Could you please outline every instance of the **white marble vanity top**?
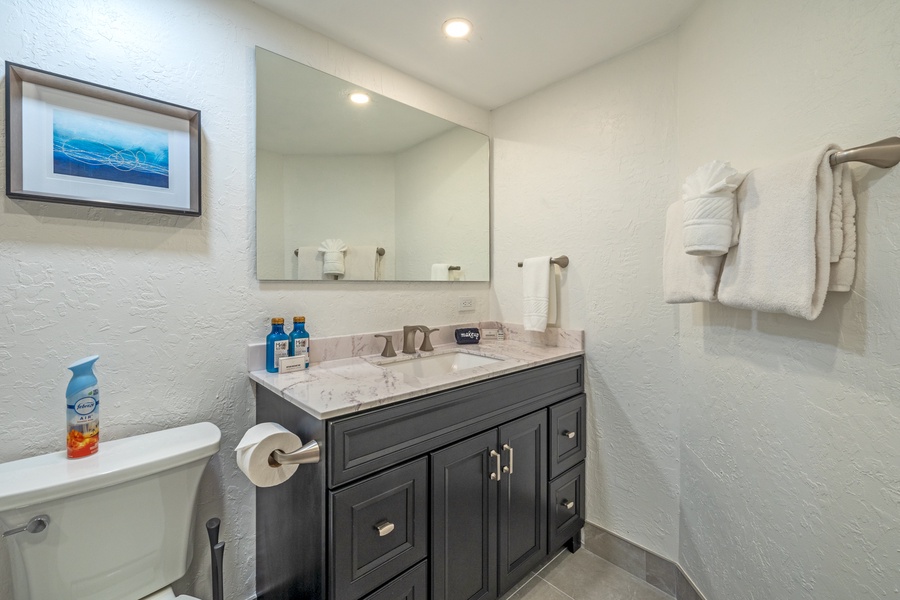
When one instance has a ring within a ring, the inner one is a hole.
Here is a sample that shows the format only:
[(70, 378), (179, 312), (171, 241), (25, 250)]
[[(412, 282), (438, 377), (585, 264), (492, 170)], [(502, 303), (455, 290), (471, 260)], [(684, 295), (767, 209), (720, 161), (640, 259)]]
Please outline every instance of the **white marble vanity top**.
[[(583, 355), (583, 332), (572, 330), (555, 330), (544, 335), (523, 334), (517, 326), (500, 325), (508, 335), (505, 341), (482, 341), (478, 344), (460, 345), (453, 343), (435, 344), (435, 352), (418, 352), (416, 357), (453, 352), (462, 352), (502, 359), (496, 362), (426, 379), (407, 377), (378, 365), (410, 359), (414, 356), (399, 353), (395, 359), (384, 359), (378, 353), (314, 362), (308, 370), (285, 374), (272, 374), (264, 370), (250, 370), (250, 378), (314, 416), (323, 420), (397, 402), (577, 356)], [(557, 345), (542, 345), (543, 340)], [(316, 339), (310, 344), (315, 347)]]

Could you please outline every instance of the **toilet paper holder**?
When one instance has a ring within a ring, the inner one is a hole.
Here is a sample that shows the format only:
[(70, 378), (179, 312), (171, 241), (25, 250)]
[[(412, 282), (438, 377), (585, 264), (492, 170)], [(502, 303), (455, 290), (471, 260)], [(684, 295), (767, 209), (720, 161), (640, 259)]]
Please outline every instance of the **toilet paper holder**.
[(280, 450), (274, 450), (269, 456), (268, 463), (271, 467), (276, 468), (283, 465), (302, 464), (314, 464), (320, 462), (321, 452), (320, 445), (315, 439), (303, 445), (300, 449), (286, 453)]

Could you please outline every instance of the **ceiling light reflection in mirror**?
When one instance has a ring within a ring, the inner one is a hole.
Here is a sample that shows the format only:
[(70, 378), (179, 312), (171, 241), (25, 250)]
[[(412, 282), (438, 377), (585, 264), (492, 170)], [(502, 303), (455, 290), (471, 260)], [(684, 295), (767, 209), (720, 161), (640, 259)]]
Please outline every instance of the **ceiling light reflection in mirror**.
[[(257, 275), (260, 280), (428, 281), (433, 280), (489, 281), (490, 232), (489, 213), (489, 141), (485, 135), (460, 126), (266, 50), (257, 47)], [(343, 255), (344, 275), (325, 274), (323, 241), (340, 239), (347, 248)], [(354, 94), (366, 93), (370, 101), (358, 105), (349, 99)]]

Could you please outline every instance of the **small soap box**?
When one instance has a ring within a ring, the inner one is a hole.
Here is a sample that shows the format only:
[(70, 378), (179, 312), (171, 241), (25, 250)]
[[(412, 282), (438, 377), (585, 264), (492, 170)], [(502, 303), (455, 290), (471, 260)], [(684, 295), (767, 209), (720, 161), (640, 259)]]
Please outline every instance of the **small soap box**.
[(461, 345), (468, 344), (478, 344), (481, 336), (480, 332), (478, 328), (460, 328), (455, 330), (455, 335), (456, 343)]

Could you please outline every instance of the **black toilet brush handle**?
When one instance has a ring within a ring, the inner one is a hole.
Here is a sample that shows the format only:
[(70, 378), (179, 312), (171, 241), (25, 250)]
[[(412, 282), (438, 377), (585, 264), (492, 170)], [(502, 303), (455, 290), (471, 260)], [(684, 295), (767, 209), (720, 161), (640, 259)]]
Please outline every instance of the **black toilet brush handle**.
[(212, 573), (211, 584), (213, 595), (213, 600), (223, 600), (222, 593), (222, 561), (224, 550), (224, 542), (220, 543), (218, 540), (220, 526), (221, 522), (219, 518), (213, 518), (206, 522), (207, 531), (209, 539), (211, 555), (211, 565)]
[(214, 546), (213, 551), (214, 560), (215, 568), (214, 566), (213, 600), (224, 600), (223, 566), (224, 552), (225, 542), (220, 542)]

